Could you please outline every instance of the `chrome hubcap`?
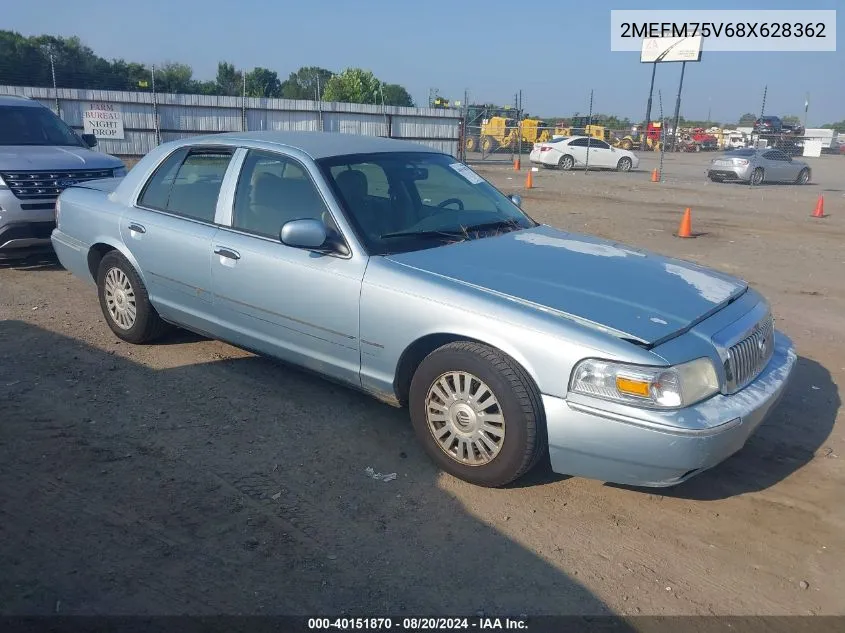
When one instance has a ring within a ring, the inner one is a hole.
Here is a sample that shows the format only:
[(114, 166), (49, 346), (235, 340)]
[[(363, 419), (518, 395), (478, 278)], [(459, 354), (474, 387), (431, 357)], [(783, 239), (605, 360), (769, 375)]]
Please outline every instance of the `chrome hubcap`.
[(479, 378), (467, 372), (450, 372), (440, 376), (431, 386), (426, 397), (426, 415), (428, 428), (441, 450), (453, 460), (464, 465), (481, 466), (490, 463), (502, 449), (505, 433), (505, 422), (498, 401), (490, 388)]
[(126, 274), (118, 268), (111, 268), (106, 274), (104, 286), (104, 295), (108, 312), (114, 323), (122, 329), (128, 330), (134, 325), (137, 313), (136, 297), (131, 284)]

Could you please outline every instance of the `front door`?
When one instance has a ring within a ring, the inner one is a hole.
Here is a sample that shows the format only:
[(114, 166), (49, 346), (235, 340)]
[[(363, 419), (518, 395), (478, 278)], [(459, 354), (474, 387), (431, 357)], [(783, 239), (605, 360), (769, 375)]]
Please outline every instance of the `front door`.
[(613, 151), (609, 144), (599, 139), (591, 139), (589, 150), (589, 164), (592, 166), (606, 168), (616, 168), (617, 156)]
[(266, 353), (351, 383), (359, 384), (359, 300), (366, 261), (363, 257), (326, 254), (283, 245), (279, 237), (281, 228), (286, 221), (305, 218), (322, 219), (330, 229), (336, 228), (331, 214), (305, 165), (285, 154), (249, 149), (244, 159), (234, 196), (230, 226), (219, 228), (210, 250), (215, 313), (233, 343)]
[(206, 332), (211, 309), (211, 245), (217, 230), (215, 219), (221, 185), (232, 158), (232, 148), (182, 147), (169, 156), (153, 174), (142, 190), (136, 205), (128, 210), (121, 218), (121, 232), (123, 241), (138, 264), (152, 302), (163, 318), (175, 321)]

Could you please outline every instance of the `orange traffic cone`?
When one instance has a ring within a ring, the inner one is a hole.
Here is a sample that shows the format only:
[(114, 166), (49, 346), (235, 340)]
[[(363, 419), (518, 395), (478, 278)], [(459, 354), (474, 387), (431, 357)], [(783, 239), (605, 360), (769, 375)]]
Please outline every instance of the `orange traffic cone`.
[(529, 189), (533, 188), (533, 181), (532, 172), (530, 169), (527, 173), (527, 175), (525, 183), (525, 189)]
[(519, 171), (521, 167), (520, 159), (518, 158), (517, 157), (514, 161), (514, 163), (513, 167), (515, 171)]
[(651, 178), (651, 182), (659, 182), (660, 176), (657, 168), (654, 168), (652, 172)]
[(826, 217), (824, 210), (824, 198), (821, 193), (818, 198), (816, 206), (814, 211), (811, 217), (822, 218)]
[(681, 222), (678, 230), (677, 237), (684, 238), (689, 238), (696, 237), (692, 234), (691, 227), (691, 208), (686, 208)]

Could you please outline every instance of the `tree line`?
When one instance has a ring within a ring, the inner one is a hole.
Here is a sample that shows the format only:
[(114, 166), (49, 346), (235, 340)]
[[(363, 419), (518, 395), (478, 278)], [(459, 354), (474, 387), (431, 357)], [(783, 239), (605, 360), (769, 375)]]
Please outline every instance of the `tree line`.
[(175, 62), (166, 62), (153, 68), (140, 63), (118, 59), (108, 60), (99, 56), (78, 38), (43, 35), (26, 37), (14, 31), (0, 30), (0, 84), (52, 87), (54, 72), (56, 87), (113, 90), (153, 90), (172, 93), (240, 96), (245, 92), (245, 96), (392, 105), (412, 107), (415, 103), (404, 86), (381, 81), (370, 71), (359, 68), (349, 68), (337, 73), (327, 69), (313, 66), (303, 67), (282, 80), (275, 70), (259, 67), (244, 71), (225, 61), (219, 62), (215, 80), (194, 79), (192, 66)]
[[(316, 66), (302, 67), (282, 80), (276, 71), (261, 67), (246, 71), (236, 69), (232, 63), (221, 61), (218, 65), (216, 77), (212, 80), (195, 79), (190, 65), (168, 61), (155, 67), (155, 89), (159, 92), (239, 96), (245, 92), (246, 96), (408, 106), (416, 105), (408, 92), (402, 85), (382, 82), (370, 71), (359, 68), (348, 68), (338, 73)], [(99, 56), (78, 38), (43, 35), (26, 37), (14, 31), (0, 30), (0, 84), (52, 87), (54, 71), (56, 87), (114, 90), (153, 90), (153, 69), (143, 64), (119, 59), (108, 60)], [(633, 124), (629, 119), (608, 115), (593, 115), (597, 122), (611, 129), (628, 129)], [(718, 122), (693, 121), (680, 118), (683, 127), (699, 127), (720, 126)], [(757, 118), (756, 114), (744, 113), (736, 125), (751, 126)], [(845, 134), (845, 120), (820, 126)], [(785, 123), (799, 124), (799, 116), (790, 115), (781, 117)]]

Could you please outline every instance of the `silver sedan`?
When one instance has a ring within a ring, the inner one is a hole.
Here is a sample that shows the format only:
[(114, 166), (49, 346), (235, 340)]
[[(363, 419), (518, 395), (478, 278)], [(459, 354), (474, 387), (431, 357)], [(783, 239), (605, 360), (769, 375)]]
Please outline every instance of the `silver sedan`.
[(743, 181), (755, 186), (768, 182), (806, 184), (810, 181), (811, 169), (806, 162), (794, 159), (783, 151), (773, 148), (745, 148), (727, 152), (721, 156), (712, 160), (707, 170), (708, 178), (714, 182), (733, 181)]
[[(797, 359), (790, 339), (776, 329), (768, 301), (741, 279), (624, 245), (539, 224), (470, 167), (437, 150), (414, 143), (355, 135), (296, 132), (242, 132), (176, 140), (153, 149), (122, 179), (93, 181), (67, 188), (59, 198), (52, 241), (63, 266), (95, 286), (106, 323), (119, 338), (132, 343), (148, 343), (176, 325), (290, 362), (408, 409), (416, 434), (435, 464), (456, 476), (483, 486), (501, 486), (515, 480), (547, 456), (554, 472), (626, 484), (669, 487), (712, 467), (739, 451), (775, 406), (784, 391)], [(312, 421), (343, 433), (355, 433), (354, 424), (343, 418)]]

